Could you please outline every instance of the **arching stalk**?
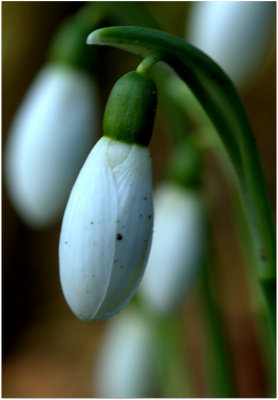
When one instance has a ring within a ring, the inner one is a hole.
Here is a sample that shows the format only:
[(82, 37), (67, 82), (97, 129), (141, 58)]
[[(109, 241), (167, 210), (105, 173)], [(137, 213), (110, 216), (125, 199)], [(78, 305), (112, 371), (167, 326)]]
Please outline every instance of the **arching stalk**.
[(273, 330), (275, 330), (275, 278), (276, 274), (275, 259), (275, 242), (274, 229), (266, 186), (254, 136), (247, 116), (239, 96), (233, 84), (224, 72), (215, 62), (202, 52), (183, 40), (168, 34), (153, 29), (133, 27), (110, 27), (97, 30), (91, 33), (87, 40), (87, 44), (106, 45), (116, 47), (136, 54), (145, 57), (154, 52), (162, 53), (162, 60), (170, 65), (187, 84), (193, 92), (208, 115), (220, 136), (229, 155), (236, 175), (250, 233), (256, 266), (257, 275), (267, 302)]

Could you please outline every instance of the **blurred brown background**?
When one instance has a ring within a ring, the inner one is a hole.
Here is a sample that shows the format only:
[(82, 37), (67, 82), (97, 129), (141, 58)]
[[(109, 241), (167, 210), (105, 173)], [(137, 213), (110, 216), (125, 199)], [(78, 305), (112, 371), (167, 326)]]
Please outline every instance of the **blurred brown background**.
[[(7, 199), (3, 181), (2, 212), (3, 221), (2, 242), (3, 249), (2, 268), (3, 285), (2, 332), (3, 366), (2, 371), (2, 397), (94, 397), (92, 374), (94, 361), (106, 321), (84, 323), (75, 318), (66, 305), (60, 288), (57, 255), (60, 224), (41, 232), (31, 231), (21, 222)], [(205, 160), (204, 184), (209, 191), (214, 215), (212, 232), (217, 264), (215, 271), (219, 286), (219, 302), (226, 325), (232, 355), (238, 393), (238, 397), (266, 397), (266, 381), (254, 321), (254, 311), (251, 304), (244, 266), (236, 236), (230, 190), (219, 165), (212, 154), (208, 154)], [(45, 55), (52, 36), (61, 21), (81, 7), (83, 2), (2, 2), (2, 114), (3, 150), (10, 123), (14, 114), (32, 80), (45, 61)], [(253, 85), (241, 95), (252, 124), (261, 156), (274, 213), (276, 186), (275, 164), (276, 156), (276, 66), (275, 43), (264, 70)], [(198, 295), (194, 293), (184, 307), (184, 314), (190, 342), (190, 358), (195, 371), (196, 384), (198, 397), (208, 396), (202, 352), (201, 324), (198, 318)], [(183, 37), (186, 15), (191, 2), (146, 2), (145, 6), (168, 32)], [(158, 114), (151, 149), (153, 156), (154, 184), (162, 177), (162, 169), (169, 145), (166, 135), (161, 135), (165, 129)], [(137, 59), (127, 55), (124, 66), (121, 52), (114, 51), (114, 63), (118, 63), (113, 77), (107, 77), (104, 64), (103, 80), (99, 84), (104, 87), (102, 102), (105, 105), (105, 96), (109, 91), (114, 80), (130, 69), (136, 67)]]

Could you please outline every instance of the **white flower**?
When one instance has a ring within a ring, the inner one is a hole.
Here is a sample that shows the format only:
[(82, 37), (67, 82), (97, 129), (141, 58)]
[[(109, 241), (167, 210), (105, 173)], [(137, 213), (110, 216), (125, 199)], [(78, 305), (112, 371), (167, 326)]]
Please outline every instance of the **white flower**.
[(77, 179), (70, 196), (65, 213), (62, 226), (59, 251), (61, 283), (64, 295), (72, 311), (82, 320), (89, 320), (106, 318), (118, 313), (131, 298), (135, 292), (143, 275), (151, 242), (153, 219), (153, 213), (150, 152), (147, 147), (119, 142), (102, 136), (89, 155)]
[(170, 184), (164, 184), (159, 187), (155, 193), (154, 202), (155, 215), (153, 240), (150, 254), (146, 270), (140, 288), (140, 294), (150, 308), (154, 311), (160, 314), (168, 314), (175, 311), (194, 283), (203, 256), (204, 242), (204, 225), (203, 214), (200, 200), (196, 193), (186, 189)]
[(153, 329), (148, 320), (132, 309), (124, 312), (110, 321), (105, 332), (98, 356), (94, 365), (94, 383), (96, 396), (107, 398), (132, 398), (151, 397), (154, 385), (154, 380), (156, 376), (156, 356), (155, 352), (156, 344), (155, 337)]
[(275, 7), (274, 2), (260, 1), (200, 1), (193, 4), (188, 20), (189, 23), (186, 38), (191, 43), (202, 50), (209, 55), (222, 66), (222, 67), (238, 86), (248, 83), (258, 72), (264, 63), (269, 53), (274, 33), (275, 23)]
[(98, 125), (96, 97), (96, 89), (92, 80), (86, 73), (69, 68), (53, 64), (44, 67), (37, 76), (17, 113), (9, 135), (5, 158), (5, 168), (7, 187), (12, 201), (16, 209), (26, 223), (33, 227), (44, 227), (56, 221), (62, 214), (72, 187), (79, 171), (95, 141), (98, 130)]

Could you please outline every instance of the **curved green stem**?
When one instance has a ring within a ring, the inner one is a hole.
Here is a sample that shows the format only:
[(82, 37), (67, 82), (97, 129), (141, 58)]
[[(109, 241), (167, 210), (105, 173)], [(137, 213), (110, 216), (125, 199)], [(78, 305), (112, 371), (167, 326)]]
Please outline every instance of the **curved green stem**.
[(137, 72), (141, 74), (145, 74), (154, 64), (163, 59), (163, 54), (162, 54), (159, 52), (156, 52), (152, 53), (141, 61), (136, 70)]
[(202, 306), (206, 333), (205, 337), (206, 343), (206, 348), (209, 365), (210, 383), (211, 383), (212, 397), (236, 397), (234, 375), (230, 355), (223, 322), (216, 302), (214, 298), (216, 289), (211, 278), (211, 265), (209, 265), (209, 255), (208, 255), (202, 272), (201, 287)]
[[(255, 329), (258, 339), (266, 376), (269, 397), (275, 397), (276, 389), (276, 362), (275, 339), (273, 336), (273, 331), (269, 329), (270, 320), (269, 319), (270, 316), (266, 309), (265, 299), (263, 297), (257, 281), (254, 276), (252, 268), (251, 268), (253, 256), (250, 246), (250, 238), (246, 226), (245, 216), (239, 201), (238, 192), (234, 186), (232, 186), (235, 208), (235, 215), (237, 231), (237, 235), (243, 256), (244, 266), (250, 301), (250, 304), (255, 324)], [(273, 307), (275, 307), (276, 302), (272, 301)]]
[[(104, 45), (113, 46), (145, 57), (155, 51), (161, 52), (163, 56), (163, 61), (167, 62), (189, 86), (205, 110), (219, 134), (231, 159), (237, 178), (251, 236), (256, 263), (258, 277), (261, 283), (271, 311), (272, 307), (276, 271), (275, 254), (275, 240), (273, 224), (269, 202), (261, 165), (252, 129), (240, 98), (232, 82), (217, 64), (202, 52), (183, 40), (168, 34), (153, 29), (130, 27), (111, 27), (97, 30), (91, 33), (87, 40), (88, 44)], [(275, 320), (272, 310), (272, 320)]]

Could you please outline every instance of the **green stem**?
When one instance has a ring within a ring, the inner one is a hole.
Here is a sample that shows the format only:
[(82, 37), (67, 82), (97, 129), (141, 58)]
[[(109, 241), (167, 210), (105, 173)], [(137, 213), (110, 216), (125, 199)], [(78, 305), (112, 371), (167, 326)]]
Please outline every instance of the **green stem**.
[(163, 59), (163, 55), (159, 52), (155, 52), (153, 53), (152, 53), (141, 61), (136, 70), (138, 73), (142, 74), (146, 74), (149, 69), (156, 63), (162, 59)]
[(222, 140), (231, 160), (236, 174), (242, 201), (244, 206), (256, 261), (257, 276), (261, 283), (273, 322), (275, 320), (273, 303), (276, 273), (275, 250), (275, 235), (269, 201), (262, 169), (252, 129), (240, 98), (232, 82), (217, 64), (202, 52), (183, 40), (168, 34), (153, 29), (130, 27), (111, 27), (97, 30), (91, 33), (87, 40), (87, 44), (106, 45), (113, 46), (145, 57), (155, 51), (161, 52), (163, 56), (163, 61), (167, 62), (189, 86), (210, 118)]
[(195, 391), (193, 385), (193, 376), (188, 355), (188, 340), (186, 326), (185, 329), (178, 313), (172, 313), (171, 315), (163, 316), (159, 315), (150, 308), (146, 302), (142, 300), (141, 296), (137, 293), (132, 300), (133, 303), (137, 309), (154, 329), (156, 338), (157, 370), (157, 376), (156, 376), (158, 387), (157, 387), (159, 394), (166, 398), (174, 398), (178, 397), (187, 398), (195, 397)]
[(207, 346), (206, 346), (209, 364), (209, 371), (212, 388), (212, 397), (235, 397), (235, 390), (234, 375), (232, 370), (231, 359), (229, 354), (229, 350), (226, 338), (224, 326), (218, 307), (214, 298), (216, 290), (212, 280), (210, 278), (210, 269), (211, 265), (208, 264), (208, 260), (206, 260), (202, 275), (201, 284), (202, 305), (204, 318), (206, 323), (205, 326), (206, 332), (205, 339), (207, 342)]
[(187, 341), (184, 335), (183, 337), (181, 324), (178, 318), (176, 316), (163, 318), (154, 317), (154, 319), (157, 331), (157, 348), (159, 356), (159, 360), (160, 380), (163, 393), (161, 394), (166, 398), (185, 398), (194, 396), (194, 391), (192, 385), (192, 378), (184, 345)]
[[(260, 349), (264, 365), (268, 387), (268, 397), (274, 397), (276, 390), (276, 362), (275, 339), (273, 336), (273, 331), (269, 329), (270, 321), (269, 315), (267, 311), (264, 296), (263, 296), (257, 281), (254, 276), (251, 266), (252, 265), (253, 257), (250, 247), (250, 239), (248, 231), (246, 229), (246, 223), (244, 214), (238, 198), (238, 193), (233, 186), (234, 198), (234, 202), (236, 205), (235, 213), (237, 230), (239, 239), (239, 244), (241, 247), (245, 269), (246, 277), (251, 304), (251, 308), (254, 319), (256, 331), (260, 346)], [(271, 303), (275, 306), (275, 301)]]

